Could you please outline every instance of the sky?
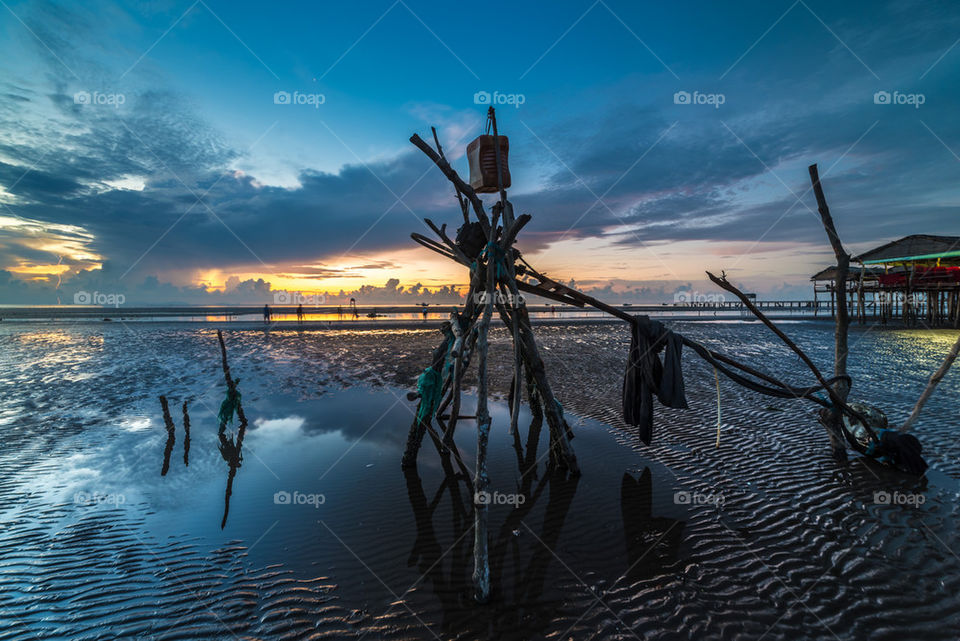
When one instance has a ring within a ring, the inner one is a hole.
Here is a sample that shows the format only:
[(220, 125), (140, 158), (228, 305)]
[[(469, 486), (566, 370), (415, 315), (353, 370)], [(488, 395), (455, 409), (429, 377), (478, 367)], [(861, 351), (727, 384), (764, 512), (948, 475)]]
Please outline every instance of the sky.
[(127, 304), (269, 303), (278, 291), (354, 296), (362, 303), (449, 300), (468, 280), (464, 269), (412, 243), (410, 232), (430, 234), (425, 217), (456, 230), (460, 216), (452, 188), (430, 161), (407, 141), (413, 132), (430, 141), (433, 125), (453, 166), (466, 178), (465, 146), (483, 131), (488, 101), (495, 102), (500, 133), (510, 137), (511, 203), (534, 217), (517, 242), (526, 259), (547, 275), (616, 301), (672, 300), (677, 290), (712, 293), (703, 270), (720, 271), (763, 298), (810, 299), (809, 276), (832, 262), (806, 169), (816, 162), (840, 234), (852, 254), (912, 233), (960, 235), (960, 5), (953, 1), (833, 2), (818, 0), (641, 3), (612, 0), (458, 3), (411, 0), (254, 3), (211, 0), (73, 3), (0, 1), (0, 304), (72, 304), (80, 292), (123, 293)]

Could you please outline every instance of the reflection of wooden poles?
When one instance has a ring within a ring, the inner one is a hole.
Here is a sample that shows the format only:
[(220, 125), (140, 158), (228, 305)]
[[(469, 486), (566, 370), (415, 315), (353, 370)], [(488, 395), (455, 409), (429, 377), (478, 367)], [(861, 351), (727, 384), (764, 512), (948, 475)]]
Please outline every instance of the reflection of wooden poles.
[(916, 420), (927, 401), (950, 368), (960, 352), (960, 336), (953, 345), (939, 369), (931, 376), (925, 389), (919, 398), (909, 417), (899, 429), (902, 432), (907, 432)]
[[(238, 469), (242, 463), (242, 445), (248, 423), (241, 402), (238, 397), (236, 409), (239, 425), (235, 444), (232, 438), (227, 438), (222, 425), (219, 434), (221, 455), (228, 464), (229, 470), (224, 500), (224, 511), (221, 524), (222, 530), (225, 526), (229, 512), (233, 483)], [(231, 375), (225, 344), (221, 330), (217, 329), (217, 334), (221, 352), (221, 362), (225, 380), (230, 394), (237, 394), (236, 382)]]
[(161, 404), (164, 422), (167, 433), (161, 473), (161, 476), (165, 476), (169, 470), (171, 453), (175, 442), (175, 425), (173, 421), (169, 410), (168, 401), (162, 394), (159, 398)]
[(184, 451), (183, 458), (185, 466), (189, 466), (190, 435), (190, 420), (188, 412), (187, 401), (183, 401), (182, 408), (185, 435), (184, 444)]
[(228, 439), (224, 431), (219, 434), (221, 454), (228, 464), (229, 469), (224, 501), (224, 511), (221, 523), (221, 530), (225, 527), (229, 513), (233, 484), (237, 471), (242, 464), (242, 446), (247, 424), (245, 418), (241, 418), (235, 445), (232, 438)]
[[(416, 567), (425, 584), (430, 586), (440, 602), (442, 615), (441, 628), (446, 638), (456, 622), (447, 618), (463, 607), (459, 586), (465, 582), (468, 569), (467, 559), (470, 553), (470, 540), (467, 534), (468, 522), (466, 518), (470, 504), (461, 493), (458, 480), (451, 472), (451, 468), (444, 466), (445, 478), (430, 501), (415, 467), (403, 469), (409, 499), (416, 525), (416, 538), (407, 560), (408, 567)], [(441, 547), (434, 527), (433, 518), (445, 491), (449, 491), (451, 506), (453, 510), (453, 532), (454, 542), (450, 548)], [(399, 604), (407, 594), (415, 588), (411, 587), (407, 592), (401, 595), (395, 605)], [(445, 557), (450, 557), (449, 569), (445, 568)], [(441, 461), (447, 460), (442, 456)]]

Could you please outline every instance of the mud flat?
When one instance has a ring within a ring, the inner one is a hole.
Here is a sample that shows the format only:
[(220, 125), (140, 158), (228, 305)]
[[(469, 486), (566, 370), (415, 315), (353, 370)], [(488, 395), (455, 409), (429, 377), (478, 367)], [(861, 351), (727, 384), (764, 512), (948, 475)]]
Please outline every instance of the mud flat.
[[(684, 360), (690, 411), (658, 409), (653, 446), (644, 448), (619, 420), (619, 394), (628, 338), (624, 327), (612, 324), (547, 325), (537, 330), (556, 391), (572, 424), (583, 477), (571, 480), (546, 474), (536, 418), (524, 413), (519, 443), (507, 434), (506, 408), (496, 403), (491, 443), (493, 603), (479, 608), (470, 599), (472, 500), (465, 483), (447, 476), (432, 445), (425, 443), (416, 473), (404, 475), (398, 464), (414, 407), (405, 398), (439, 337), (433, 328), (227, 330), (225, 334), (249, 423), (231, 493), (228, 519), (221, 530), (229, 468), (214, 418), (224, 393), (213, 326), (77, 322), (53, 325), (9, 324), (0, 329), (0, 639), (219, 638), (573, 639), (955, 639), (960, 623), (959, 445), (958, 376), (947, 376), (916, 429), (933, 469), (919, 482), (857, 460), (843, 469), (833, 463), (811, 407), (757, 396), (721, 380), (721, 446), (716, 447), (717, 400), (713, 371), (694, 358)], [(851, 334), (854, 396), (901, 412), (901, 421), (956, 333), (877, 330)], [(807, 381), (802, 367), (754, 323), (673, 323), (675, 329), (753, 363), (777, 363), (777, 374), (796, 383)], [(831, 361), (830, 327), (798, 322), (789, 331), (821, 364)], [(503, 395), (509, 382), (509, 336), (497, 329), (492, 337), (493, 386)], [(176, 429), (167, 473), (161, 476), (168, 439), (157, 397), (167, 395)], [(473, 454), (472, 421), (462, 422), (457, 440), (469, 467)], [(189, 464), (185, 465), (182, 402), (187, 400), (191, 425)]]

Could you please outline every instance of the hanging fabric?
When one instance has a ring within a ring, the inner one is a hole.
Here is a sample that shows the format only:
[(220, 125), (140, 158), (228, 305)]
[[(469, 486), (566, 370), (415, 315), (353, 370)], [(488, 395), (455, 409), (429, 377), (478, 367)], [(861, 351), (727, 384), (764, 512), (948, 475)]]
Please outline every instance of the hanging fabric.
[[(624, 379), (623, 392), (623, 404), (624, 420), (627, 424), (637, 426), (640, 439), (647, 445), (651, 444), (653, 428), (653, 400), (654, 394), (664, 406), (679, 409), (687, 409), (682, 370), (682, 339), (659, 322), (638, 318), (632, 325), (631, 342)], [(659, 354), (664, 351), (663, 362)]]

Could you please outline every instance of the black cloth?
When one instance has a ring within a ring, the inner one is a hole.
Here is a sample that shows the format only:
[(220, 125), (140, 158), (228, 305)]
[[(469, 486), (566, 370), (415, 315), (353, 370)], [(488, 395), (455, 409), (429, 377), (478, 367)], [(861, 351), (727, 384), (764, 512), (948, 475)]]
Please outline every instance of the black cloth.
[(910, 434), (905, 434), (892, 430), (880, 430), (880, 445), (878, 452), (891, 458), (895, 466), (910, 474), (922, 475), (929, 466), (922, 456), (922, 445), (916, 437)]
[[(654, 394), (667, 408), (688, 409), (684, 388), (681, 359), (683, 343), (681, 337), (664, 327), (662, 323), (638, 316), (632, 327), (631, 343), (623, 385), (623, 405), (624, 419), (627, 424), (637, 426), (640, 439), (647, 445), (651, 444), (653, 428), (653, 400)], [(659, 352), (664, 352), (662, 362)]]
[(487, 243), (486, 235), (480, 222), (468, 222), (459, 228), (456, 237), (455, 243), (464, 253), (470, 260), (475, 260), (483, 250)]

